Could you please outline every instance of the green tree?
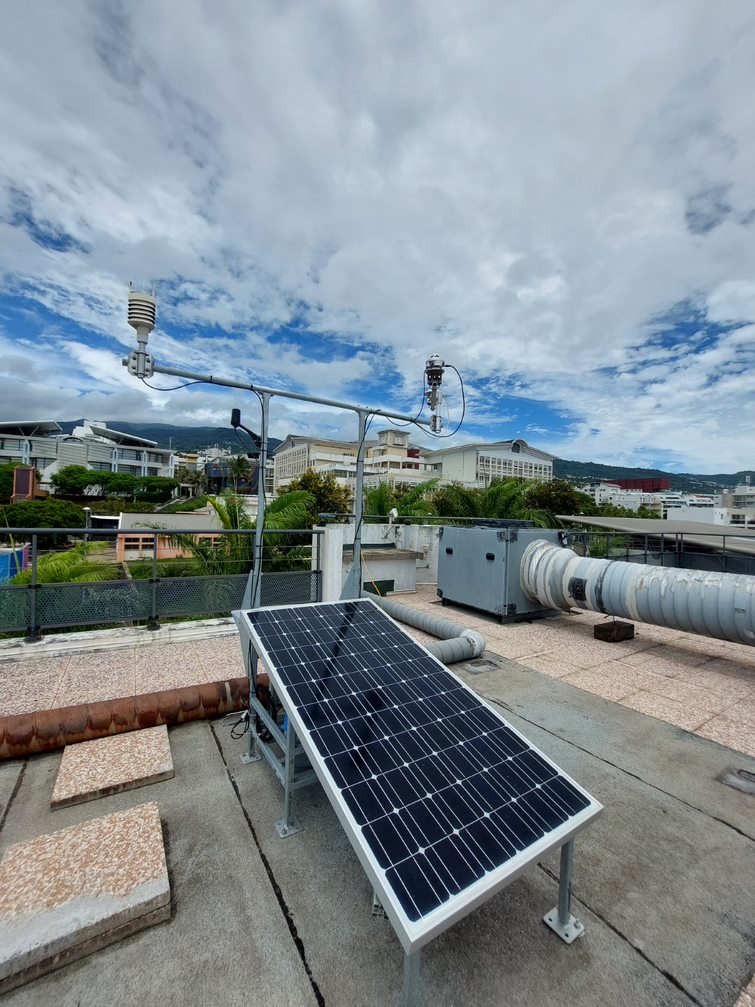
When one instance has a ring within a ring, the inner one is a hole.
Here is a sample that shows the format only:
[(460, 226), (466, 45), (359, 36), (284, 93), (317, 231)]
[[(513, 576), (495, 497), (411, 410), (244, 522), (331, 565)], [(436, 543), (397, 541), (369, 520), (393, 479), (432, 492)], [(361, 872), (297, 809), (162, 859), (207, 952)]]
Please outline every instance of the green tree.
[[(83, 508), (68, 501), (50, 498), (42, 501), (32, 501), (0, 506), (0, 532), (3, 527), (38, 528), (77, 528), (84, 527), (85, 523)], [(40, 536), (39, 542), (40, 546), (51, 546), (65, 541), (65, 536), (46, 536)]]
[(471, 518), (479, 516), (480, 500), (481, 494), (479, 490), (466, 487), (459, 483), (453, 483), (436, 490), (432, 498), (432, 503), (437, 514), (444, 517), (452, 517)]
[(101, 477), (99, 481), (102, 489), (109, 495), (117, 496), (134, 499), (139, 483), (139, 478), (128, 473), (112, 472), (104, 472), (97, 474)]
[(387, 482), (382, 482), (377, 485), (367, 490), (364, 497), (364, 515), (388, 517), (390, 510), (397, 506), (394, 492)]
[(231, 458), (229, 465), (229, 476), (233, 486), (234, 492), (238, 492), (238, 488), (239, 484), (249, 483), (253, 476), (255, 468), (250, 459), (243, 455), (236, 455)]
[(399, 516), (423, 516), (436, 514), (431, 500), (428, 500), (436, 489), (439, 480), (435, 478), (411, 487), (399, 485), (394, 490)]
[[(37, 583), (75, 583), (98, 582), (118, 579), (119, 572), (118, 565), (104, 558), (108, 547), (100, 544), (91, 544), (79, 543), (69, 550), (39, 557), (37, 564)], [(32, 569), (28, 568), (11, 579), (13, 584), (22, 585), (31, 583)]]
[(13, 491), (13, 474), (17, 464), (8, 464), (0, 466), (0, 503), (10, 503)]
[(596, 507), (593, 498), (580, 491), (570, 483), (564, 480), (557, 479), (550, 482), (536, 482), (530, 483), (525, 495), (527, 505), (535, 509), (549, 512), (553, 514), (576, 515), (590, 515), (595, 514)]
[(309, 528), (318, 522), (320, 513), (332, 513), (345, 514), (351, 512), (351, 503), (348, 489), (338, 484), (332, 472), (324, 475), (309, 468), (303, 475), (291, 481), (286, 490), (278, 495), (278, 499), (282, 499), (292, 493), (305, 493), (309, 495), (312, 502), (305, 523), (299, 527)]
[(83, 466), (71, 465), (61, 469), (52, 476), (50, 481), (56, 495), (62, 497), (81, 497), (87, 495), (97, 495), (102, 485), (102, 480), (110, 473), (96, 472)]
[[(253, 567), (254, 535), (224, 535), (216, 542), (196, 540), (195, 536), (176, 534), (169, 538), (200, 562), (204, 574), (246, 573)], [(303, 490), (280, 495), (265, 508), (265, 529), (282, 531), (305, 528), (307, 518), (314, 504), (313, 496)], [(209, 502), (217, 514), (223, 528), (229, 530), (252, 530), (256, 528), (256, 521), (250, 518), (241, 498), (227, 490), (220, 497), (210, 498)], [(264, 542), (263, 569), (268, 569), (277, 562), (283, 565), (291, 560), (290, 552), (298, 546), (294, 536), (267, 536), (276, 541)]]
[(552, 512), (531, 506), (526, 498), (531, 485), (521, 479), (511, 478), (506, 480), (494, 481), (480, 493), (480, 517), (532, 521), (536, 527), (557, 527), (559, 523)]
[(161, 503), (170, 500), (174, 490), (179, 486), (177, 479), (155, 476), (137, 477), (134, 498), (136, 502), (144, 500), (153, 503)]

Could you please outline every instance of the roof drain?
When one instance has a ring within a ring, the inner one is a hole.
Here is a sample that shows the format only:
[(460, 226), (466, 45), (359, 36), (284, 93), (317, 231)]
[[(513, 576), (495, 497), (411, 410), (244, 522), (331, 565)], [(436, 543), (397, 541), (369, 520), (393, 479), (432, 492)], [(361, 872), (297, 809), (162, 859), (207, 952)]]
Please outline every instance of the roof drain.
[(381, 596), (370, 596), (388, 615), (398, 621), (440, 638), (439, 642), (425, 645), (427, 650), (446, 665), (479, 657), (484, 652), (486, 645), (485, 637), (473, 630), (464, 628), (449, 620), (422, 612)]

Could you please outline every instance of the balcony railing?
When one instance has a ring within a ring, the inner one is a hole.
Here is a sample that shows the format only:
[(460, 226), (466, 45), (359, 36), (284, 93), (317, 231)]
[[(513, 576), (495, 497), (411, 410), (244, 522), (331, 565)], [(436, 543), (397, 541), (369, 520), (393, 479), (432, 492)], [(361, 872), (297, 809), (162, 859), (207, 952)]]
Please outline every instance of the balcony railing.
[[(29, 568), (0, 584), (0, 635), (25, 633), (28, 639), (38, 639), (45, 630), (147, 623), (148, 628), (158, 628), (160, 620), (184, 617), (195, 618), (226, 615), (240, 607), (252, 562), (254, 530), (190, 529), (178, 531), (149, 529), (71, 529), (13, 528), (2, 530), (1, 542), (17, 546), (30, 542)], [(318, 601), (321, 597), (321, 530), (264, 530), (261, 593), (263, 606)], [(81, 563), (74, 581), (61, 574), (66, 558)], [(86, 548), (74, 551), (78, 544)]]

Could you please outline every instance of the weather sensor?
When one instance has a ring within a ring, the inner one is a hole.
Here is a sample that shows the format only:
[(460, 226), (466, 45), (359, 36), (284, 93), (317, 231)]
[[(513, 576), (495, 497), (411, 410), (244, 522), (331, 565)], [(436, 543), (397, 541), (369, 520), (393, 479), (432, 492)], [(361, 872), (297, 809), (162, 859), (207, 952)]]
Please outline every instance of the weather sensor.
[(140, 378), (152, 377), (154, 372), (154, 359), (146, 350), (149, 334), (155, 329), (156, 313), (156, 299), (154, 295), (154, 288), (150, 293), (134, 290), (130, 284), (128, 300), (128, 323), (135, 328), (137, 337), (137, 349), (130, 352), (127, 359), (127, 367), (129, 373)]
[(440, 433), (442, 426), (442, 420), (440, 412), (442, 401), (441, 386), (445, 367), (445, 363), (438, 354), (434, 354), (426, 361), (425, 375), (428, 388), (425, 395), (432, 413), (431, 420), (431, 429), (433, 433)]

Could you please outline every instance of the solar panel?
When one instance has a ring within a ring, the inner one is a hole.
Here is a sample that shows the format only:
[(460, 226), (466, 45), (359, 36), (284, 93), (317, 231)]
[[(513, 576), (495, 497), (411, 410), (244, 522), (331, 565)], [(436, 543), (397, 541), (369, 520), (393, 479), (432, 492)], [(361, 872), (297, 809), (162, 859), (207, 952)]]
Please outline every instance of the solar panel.
[(245, 612), (257, 652), (265, 663), (282, 704), (406, 951), (413, 951), (495, 893), (545, 853), (570, 839), (601, 812), (601, 806), (369, 599), (261, 609)]

